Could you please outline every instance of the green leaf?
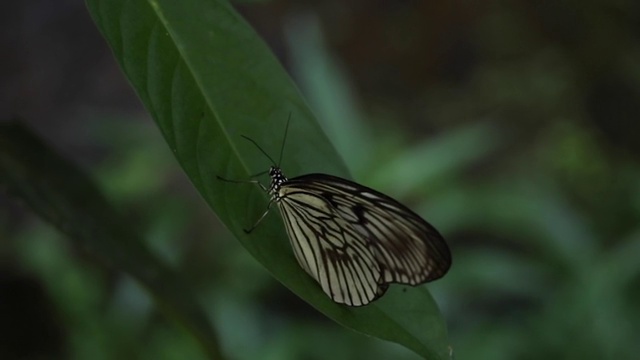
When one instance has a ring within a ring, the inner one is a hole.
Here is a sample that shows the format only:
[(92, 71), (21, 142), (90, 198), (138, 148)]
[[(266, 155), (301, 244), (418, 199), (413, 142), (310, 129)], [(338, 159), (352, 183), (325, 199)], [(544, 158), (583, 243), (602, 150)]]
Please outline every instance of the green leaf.
[(445, 327), (435, 302), (425, 288), (407, 289), (395, 287), (374, 304), (360, 308), (349, 308), (332, 302), (314, 281), (299, 268), (287, 240), (282, 222), (274, 212), (249, 236), (242, 229), (252, 225), (267, 207), (267, 197), (257, 186), (222, 182), (216, 176), (234, 179), (245, 179), (268, 168), (270, 161), (239, 135), (245, 135), (256, 140), (277, 162), (288, 115), (292, 120), (281, 166), (289, 177), (319, 171), (349, 178), (346, 167), (313, 117), (305, 101), (271, 52), (246, 23), (226, 1), (204, 0), (170, 1), (88, 0), (87, 4), (95, 21), (112, 48), (115, 56), (145, 105), (157, 123), (170, 147), (195, 186), (220, 218), (243, 245), (271, 274), (300, 297), (340, 324), (360, 332), (402, 344), (429, 359), (448, 358), (448, 344)]
[(80, 247), (104, 263), (133, 276), (150, 291), (165, 314), (181, 322), (201, 343), (211, 358), (221, 359), (216, 334), (207, 319), (205, 312), (199, 307), (184, 280), (148, 251), (132, 225), (112, 208), (93, 182), (77, 168), (58, 155), (20, 123), (12, 121), (0, 124), (0, 184), (9, 194), (19, 198), (43, 218), (65, 233)]

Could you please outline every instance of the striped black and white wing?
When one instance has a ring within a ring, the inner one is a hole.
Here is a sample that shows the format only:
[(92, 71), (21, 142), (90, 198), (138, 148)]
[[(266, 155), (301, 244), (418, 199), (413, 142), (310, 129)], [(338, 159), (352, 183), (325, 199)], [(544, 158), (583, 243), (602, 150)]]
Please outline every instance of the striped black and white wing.
[(279, 204), (294, 251), (301, 266), (319, 282), (324, 290), (334, 301), (356, 306), (364, 305), (383, 294), (389, 283), (416, 285), (440, 278), (447, 272), (451, 264), (450, 252), (443, 238), (436, 229), (412, 211), (395, 200), (372, 189), (344, 179), (324, 174), (311, 174), (290, 179), (281, 187)]
[(384, 293), (386, 286), (380, 289), (381, 269), (375, 257), (375, 251), (370, 242), (350, 223), (346, 221), (317, 193), (295, 186), (282, 186), (281, 191), (282, 197), (278, 203), (295, 256), (301, 267), (318, 282), (325, 293), (335, 302), (353, 306), (365, 305)]

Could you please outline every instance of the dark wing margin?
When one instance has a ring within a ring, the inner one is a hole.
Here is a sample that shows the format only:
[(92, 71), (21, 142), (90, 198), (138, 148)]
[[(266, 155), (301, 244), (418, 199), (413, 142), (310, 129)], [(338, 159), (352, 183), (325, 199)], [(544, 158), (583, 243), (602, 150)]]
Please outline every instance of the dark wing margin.
[(372, 189), (344, 179), (324, 174), (310, 174), (290, 179), (284, 186), (287, 192), (303, 191), (325, 200), (317, 203), (325, 205), (324, 211), (331, 216), (341, 218), (345, 223), (336, 222), (343, 228), (355, 229), (362, 237), (351, 236), (345, 240), (361, 239), (369, 245), (382, 274), (379, 285), (394, 283), (416, 285), (435, 280), (445, 275), (452, 263), (450, 250), (441, 234), (432, 226), (411, 210), (392, 198)]

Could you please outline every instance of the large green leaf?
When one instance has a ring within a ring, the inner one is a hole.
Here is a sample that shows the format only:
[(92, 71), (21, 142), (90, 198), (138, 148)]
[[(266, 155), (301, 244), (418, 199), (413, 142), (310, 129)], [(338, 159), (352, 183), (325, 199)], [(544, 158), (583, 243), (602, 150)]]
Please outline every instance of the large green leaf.
[(448, 346), (445, 327), (435, 302), (425, 288), (409, 289), (394, 287), (384, 297), (373, 304), (362, 308), (350, 308), (333, 303), (298, 266), (289, 245), (280, 219), (273, 213), (249, 236), (241, 230), (252, 224), (266, 208), (267, 198), (256, 186), (225, 183), (217, 179), (217, 175), (235, 179), (244, 179), (267, 168), (271, 163), (253, 146), (239, 136), (246, 135), (257, 141), (274, 158), (278, 157), (287, 118), (290, 113), (292, 119), (282, 164), (289, 177), (311, 172), (325, 172), (348, 178), (348, 171), (313, 117), (307, 105), (288, 76), (263, 42), (227, 2), (218, 0), (154, 1), (132, 0), (86, 0), (92, 16), (113, 50), (115, 56), (145, 105), (157, 123), (170, 147), (195, 186), (220, 218), (251, 254), (276, 278), (292, 291), (338, 323), (357, 331), (402, 344), (429, 359), (448, 358)]

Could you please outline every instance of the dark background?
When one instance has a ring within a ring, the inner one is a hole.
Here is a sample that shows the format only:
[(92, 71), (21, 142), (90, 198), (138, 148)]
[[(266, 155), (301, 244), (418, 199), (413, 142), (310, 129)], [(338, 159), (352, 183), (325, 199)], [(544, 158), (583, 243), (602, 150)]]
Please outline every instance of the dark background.
[[(640, 350), (640, 165), (640, 122), (640, 3), (624, 1), (339, 1), (317, 3), (277, 1), (238, 4), (238, 9), (263, 37), (296, 81), (357, 180), (405, 201), (445, 233), (454, 253), (454, 266), (445, 279), (429, 285), (446, 319), (457, 359), (632, 359)], [(216, 327), (225, 351), (233, 359), (415, 359), (416, 355), (397, 346), (357, 335), (328, 321), (269, 277), (224, 229), (189, 183), (124, 77), (81, 2), (35, 0), (0, 4), (0, 118), (19, 116), (58, 151), (91, 174), (114, 203), (133, 217), (153, 250), (188, 277)], [(194, 339), (157, 312), (150, 297), (129, 277), (99, 265), (18, 202), (0, 193), (0, 357), (4, 359), (85, 358), (183, 359), (204, 357)]]

